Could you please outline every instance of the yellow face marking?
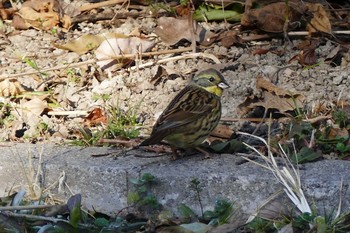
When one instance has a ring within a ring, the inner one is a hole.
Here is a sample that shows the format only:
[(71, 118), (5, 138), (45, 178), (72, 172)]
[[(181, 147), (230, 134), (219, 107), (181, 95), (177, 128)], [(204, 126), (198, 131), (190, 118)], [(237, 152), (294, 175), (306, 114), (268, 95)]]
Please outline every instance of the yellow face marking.
[(211, 86), (207, 87), (202, 87), (209, 92), (214, 94), (220, 97), (221, 97), (221, 96), (223, 92), (224, 91), (220, 88), (216, 86)]

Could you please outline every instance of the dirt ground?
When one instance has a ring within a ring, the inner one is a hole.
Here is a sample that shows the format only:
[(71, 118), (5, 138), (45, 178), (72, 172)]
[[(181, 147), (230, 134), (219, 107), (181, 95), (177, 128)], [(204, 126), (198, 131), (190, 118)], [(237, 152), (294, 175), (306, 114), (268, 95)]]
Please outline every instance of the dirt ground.
[[(53, 43), (62, 44), (72, 38), (77, 38), (89, 33), (94, 34), (106, 32), (122, 33), (128, 35), (138, 28), (144, 35), (155, 38), (156, 44), (154, 51), (165, 50), (174, 48), (166, 46), (154, 35), (154, 30), (157, 25), (155, 18), (150, 18), (124, 19), (116, 20), (111, 26), (110, 22), (85, 23), (79, 23), (77, 27), (65, 33), (58, 29), (57, 33), (32, 29), (20, 31), (14, 31), (6, 37), (2, 37), (1, 44), (0, 57), (1, 77), (14, 77), (28, 92), (49, 90), (51, 97), (40, 95), (42, 99), (51, 99), (50, 107), (56, 111), (88, 111), (97, 107), (116, 106), (126, 111), (131, 108), (136, 109), (140, 117), (140, 121), (146, 125), (151, 126), (159, 114), (166, 106), (170, 100), (188, 81), (190, 74), (210, 66), (222, 67), (224, 75), (231, 87), (224, 94), (222, 98), (223, 108), (222, 113), (223, 118), (235, 118), (246, 117), (241, 115), (237, 108), (249, 96), (260, 96), (262, 91), (257, 89), (255, 84), (257, 76), (262, 75), (268, 78), (280, 88), (293, 92), (299, 92), (306, 97), (305, 106), (308, 111), (312, 111), (314, 106), (321, 102), (329, 104), (342, 100), (349, 101), (350, 97), (349, 88), (349, 65), (345, 58), (340, 66), (333, 67), (324, 61), (338, 45), (329, 39), (322, 39), (320, 44), (315, 50), (318, 58), (316, 66), (306, 68), (299, 65), (297, 61), (289, 61), (300, 52), (295, 48), (305, 37), (291, 37), (291, 42), (286, 42), (282, 39), (271, 39), (249, 42), (242, 46), (233, 46), (226, 48), (218, 42), (207, 47), (199, 46), (199, 52), (213, 55), (220, 60), (220, 66), (211, 59), (202, 57), (186, 58), (161, 64), (183, 75), (169, 78), (163, 77), (157, 86), (151, 80), (157, 72), (158, 64), (141, 68), (136, 68), (144, 63), (182, 54), (159, 55), (149, 58), (145, 57), (131, 70), (124, 69), (108, 74), (99, 70), (93, 63), (71, 68), (69, 65), (94, 59), (94, 51), (81, 55), (54, 47)], [(3, 126), (0, 135), (1, 140), (48, 140), (58, 142), (72, 137), (72, 133), (84, 124), (84, 117), (79, 115), (53, 116), (41, 113), (40, 116), (27, 119), (23, 117), (16, 117), (14, 121)], [(9, 76), (33, 71), (24, 58), (28, 59), (36, 64), (39, 70), (62, 65), (66, 68), (46, 72), (45, 76), (37, 74), (24, 74), (18, 77)], [(217, 29), (231, 26), (224, 23), (200, 23), (206, 28)], [(41, 122), (47, 123), (51, 135), (39, 134), (37, 125)], [(25, 137), (20, 138), (16, 137), (16, 132), (24, 127), (22, 123), (26, 124)], [(33, 98), (23, 94), (23, 99), (16, 97), (16, 103)], [(243, 122), (230, 123), (232, 128), (239, 129)], [(13, 98), (2, 97), (4, 103), (13, 104)], [(267, 53), (255, 55), (255, 50), (270, 49)], [(177, 48), (189, 47), (191, 43), (185, 43)], [(108, 100), (96, 96), (108, 95)], [(230, 70), (224, 67), (235, 67)], [(144, 130), (145, 135), (150, 131)]]

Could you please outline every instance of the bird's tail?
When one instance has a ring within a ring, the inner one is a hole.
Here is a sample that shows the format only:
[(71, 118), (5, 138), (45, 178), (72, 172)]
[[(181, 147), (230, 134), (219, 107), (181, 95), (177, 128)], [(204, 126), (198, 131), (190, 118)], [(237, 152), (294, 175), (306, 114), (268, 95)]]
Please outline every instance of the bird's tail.
[(151, 135), (150, 137), (142, 142), (141, 143), (139, 146), (145, 146), (157, 144), (161, 142), (163, 140), (164, 136), (162, 135)]

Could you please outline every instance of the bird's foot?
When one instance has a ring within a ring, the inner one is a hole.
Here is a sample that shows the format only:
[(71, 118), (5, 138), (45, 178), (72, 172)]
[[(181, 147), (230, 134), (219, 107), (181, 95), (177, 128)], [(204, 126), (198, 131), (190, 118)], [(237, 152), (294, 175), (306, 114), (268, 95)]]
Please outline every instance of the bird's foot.
[(174, 147), (172, 147), (171, 146), (172, 154), (171, 160), (176, 160), (182, 158), (183, 158), (183, 154), (181, 153), (179, 153), (179, 149)]
[(210, 153), (203, 149), (199, 147), (195, 147), (196, 150), (204, 154), (204, 158), (206, 159), (210, 159), (211, 158)]

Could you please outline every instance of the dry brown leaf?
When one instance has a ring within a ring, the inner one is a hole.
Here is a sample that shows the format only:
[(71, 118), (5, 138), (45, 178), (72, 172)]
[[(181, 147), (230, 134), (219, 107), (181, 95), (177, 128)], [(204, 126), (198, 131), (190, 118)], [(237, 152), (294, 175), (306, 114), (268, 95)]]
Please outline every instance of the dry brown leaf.
[(20, 83), (15, 79), (6, 79), (0, 82), (0, 96), (5, 97), (20, 95), (24, 90), (24, 89)]
[(70, 23), (70, 17), (61, 12), (61, 8), (59, 4), (59, 1), (55, 0), (31, 0), (24, 3), (19, 11), (15, 13), (12, 25), (17, 29), (27, 29), (31, 27), (40, 30), (49, 30), (58, 25), (61, 21), (65, 28), (69, 28), (71, 24)]
[(103, 124), (107, 124), (107, 118), (104, 112), (101, 108), (96, 108), (92, 110), (85, 119), (85, 124), (89, 126), (94, 126)]
[(159, 85), (162, 81), (164, 82), (163, 76), (164, 77), (166, 77), (168, 79), (174, 79), (178, 77), (181, 77), (182, 75), (179, 71), (175, 70), (172, 68), (165, 66), (161, 66), (161, 65), (157, 67), (157, 71), (155, 75), (150, 79), (151, 83), (155, 86)]
[(301, 65), (306, 66), (313, 65), (317, 63), (317, 56), (316, 51), (315, 51), (319, 44), (319, 41), (315, 39), (311, 40), (307, 40), (300, 43), (298, 47), (298, 48), (303, 50), (298, 53), (298, 54), (292, 57), (289, 61), (289, 63), (294, 60), (297, 60)]
[(124, 54), (141, 54), (150, 50), (154, 46), (154, 42), (144, 39), (136, 37), (129, 37), (127, 38), (118, 38), (108, 39), (101, 43), (101, 45), (96, 49), (95, 53), (97, 61), (97, 65), (101, 67), (101, 69), (110, 72), (115, 70), (121, 67), (125, 64), (131, 60), (129, 59), (115, 59), (114, 56), (121, 56)]
[(283, 89), (278, 87), (272, 83), (266, 78), (262, 76), (258, 76), (256, 81), (256, 85), (257, 89), (263, 90), (261, 99), (256, 96), (247, 98), (244, 102), (238, 106), (239, 110), (242, 116), (247, 113), (253, 109), (258, 106), (264, 107), (266, 109), (276, 109), (283, 113), (294, 110), (295, 109), (304, 106), (304, 101), (305, 97), (298, 93), (292, 93), (288, 90)]
[(46, 108), (48, 108), (47, 102), (44, 100), (39, 99), (41, 98), (34, 98), (30, 100), (21, 104), (21, 108), (22, 112), (27, 113), (33, 114), (37, 116), (40, 116)]
[[(285, 22), (286, 18), (286, 11), (287, 7), (285, 2), (278, 2), (270, 4), (258, 9), (251, 9), (245, 12), (242, 16), (241, 21), (241, 25), (249, 27), (255, 26), (263, 31), (276, 33), (283, 32)], [(299, 22), (306, 9), (303, 4), (298, 4), (294, 2), (289, 2), (289, 13), (288, 17), (289, 21), (288, 29), (293, 29), (299, 24), (295, 24), (295, 22)]]
[[(171, 17), (160, 17), (157, 22), (158, 25), (154, 32), (161, 38), (161, 40), (165, 43), (169, 45), (173, 45), (177, 43), (183, 39), (190, 41), (192, 41), (192, 22), (187, 19), (178, 19)], [(205, 29), (200, 25), (196, 23), (195, 27), (195, 38), (198, 43), (207, 46), (211, 44), (214, 40), (210, 39), (215, 36), (215, 34)]]
[(0, 3), (0, 17), (2, 20), (6, 20), (12, 18), (15, 11), (15, 9), (11, 8), (4, 8), (2, 1)]
[(224, 31), (224, 32), (220, 34), (219, 38), (222, 45), (223, 46), (228, 48), (234, 45), (239, 45), (241, 46), (245, 44), (245, 42), (239, 35), (238, 31), (234, 30), (230, 30), (228, 31)]
[(322, 4), (316, 3), (307, 3), (306, 5), (309, 12), (313, 13), (313, 17), (307, 26), (307, 29), (310, 35), (313, 33), (318, 32), (324, 32), (330, 34), (331, 34), (331, 24), (326, 12)]

